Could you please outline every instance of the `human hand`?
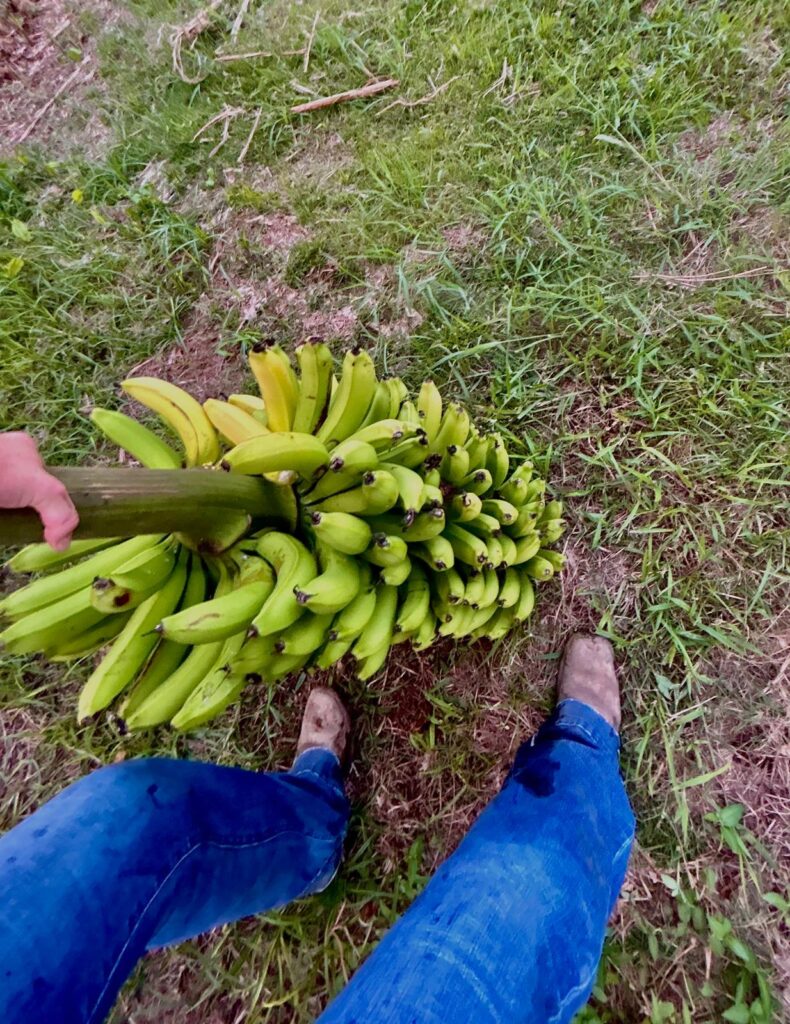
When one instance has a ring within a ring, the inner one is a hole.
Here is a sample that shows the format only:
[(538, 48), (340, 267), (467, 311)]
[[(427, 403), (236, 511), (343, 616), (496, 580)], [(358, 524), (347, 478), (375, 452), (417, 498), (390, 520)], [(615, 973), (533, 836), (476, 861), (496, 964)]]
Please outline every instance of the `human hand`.
[(70, 543), (72, 533), (79, 521), (77, 512), (65, 487), (58, 479), (47, 472), (33, 438), (22, 432), (0, 433), (0, 508), (16, 509), (33, 506), (38, 512), (44, 526), (44, 539), (56, 551), (66, 550)]

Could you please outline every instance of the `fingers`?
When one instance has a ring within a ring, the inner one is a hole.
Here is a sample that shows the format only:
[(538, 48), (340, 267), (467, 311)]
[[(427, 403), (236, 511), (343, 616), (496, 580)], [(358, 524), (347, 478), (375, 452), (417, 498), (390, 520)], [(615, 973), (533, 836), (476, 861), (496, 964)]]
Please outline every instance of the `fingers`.
[(79, 521), (78, 514), (64, 485), (52, 477), (48, 477), (46, 486), (42, 489), (33, 503), (41, 518), (44, 526), (44, 538), (51, 547), (58, 551), (66, 550), (70, 544), (71, 536)]

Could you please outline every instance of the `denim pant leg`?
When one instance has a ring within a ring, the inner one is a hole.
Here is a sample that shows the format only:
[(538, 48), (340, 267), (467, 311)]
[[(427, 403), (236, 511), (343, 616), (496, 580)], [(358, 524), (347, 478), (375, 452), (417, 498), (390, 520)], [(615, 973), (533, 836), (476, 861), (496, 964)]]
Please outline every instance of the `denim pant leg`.
[(72, 785), (0, 839), (0, 1021), (9, 1024), (100, 1024), (125, 980), (145, 950), (176, 942), (221, 924), (280, 905), (326, 886), (338, 867), (349, 813), (337, 758), (327, 750), (311, 750), (302, 755), (289, 773), (268, 774), (169, 759), (141, 759), (101, 769)]
[(619, 738), (607, 722), (587, 705), (570, 700), (564, 701), (531, 741), (523, 745), (502, 791), (483, 812), (460, 845), (319, 1020), (321, 1024), (543, 1024), (566, 1024), (589, 997), (599, 961), (607, 922), (623, 881), (635, 825), (618, 769)]

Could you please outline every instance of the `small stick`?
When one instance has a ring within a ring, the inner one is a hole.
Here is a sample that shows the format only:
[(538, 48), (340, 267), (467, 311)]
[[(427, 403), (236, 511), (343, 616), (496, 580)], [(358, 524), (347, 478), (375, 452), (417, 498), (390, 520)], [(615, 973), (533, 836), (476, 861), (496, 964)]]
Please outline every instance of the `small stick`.
[(290, 112), (298, 114), (325, 108), (343, 102), (370, 97), (399, 85), (399, 80), (393, 79), (385, 79), (369, 83), (362, 87), (320, 98), (306, 103), (293, 106)]
[[(258, 128), (262, 114), (262, 109), (260, 106), (257, 110), (255, 117), (254, 122), (247, 138), (238, 158), (237, 163), (242, 165)], [(229, 123), (226, 120), (226, 125)]]
[(320, 14), (320, 11), (317, 11), (314, 18), (307, 43), (305, 47), (303, 65), (303, 73), (307, 73), (309, 65), (311, 50)]
[(244, 18), (246, 15), (250, 4), (250, 0), (242, 0), (241, 4), (231, 29), (230, 38), (232, 42), (235, 42), (241, 29)]
[(666, 282), (687, 285), (724, 282), (732, 280), (754, 277), (774, 273), (782, 269), (767, 265), (735, 273), (722, 272), (701, 274), (697, 275), (688, 274), (657, 273), (652, 275), (643, 272), (633, 276), (638, 280), (648, 280), (652, 278)]
[[(75, 70), (58, 88), (49, 100), (39, 109), (23, 131), (14, 141), (15, 145), (21, 143), (28, 137), (35, 127), (57, 100), (78, 80), (85, 65), (90, 59), (89, 55), (86, 55)], [(85, 82), (90, 81), (94, 74), (92, 69), (85, 78)]]
[(398, 106), (406, 108), (411, 108), (426, 104), (430, 102), (437, 96), (443, 92), (455, 81), (462, 76), (456, 75), (441, 85), (434, 87), (432, 91), (419, 99), (413, 101), (409, 101), (402, 98), (397, 99), (377, 112), (377, 116), (381, 116), (385, 112), (393, 108)]
[(245, 113), (244, 108), (232, 108), (226, 107), (219, 113), (210, 119), (196, 132), (191, 141), (194, 142), (207, 130), (215, 124), (224, 119), (226, 123), (229, 118)]
[(215, 54), (214, 61), (221, 62), (228, 62), (258, 58), (270, 58), (280, 56), (286, 56), (303, 55), (305, 51), (304, 47), (299, 49), (283, 51), (279, 53), (272, 51), (255, 51), (246, 53), (230, 54)]
[(212, 14), (220, 7), (224, 0), (213, 0), (207, 8), (199, 12), (188, 22), (181, 26), (174, 28), (169, 38), (171, 48), (173, 69), (183, 81), (189, 84), (198, 84), (204, 76), (197, 78), (191, 78), (187, 75), (183, 66), (182, 55), (182, 48), (184, 40), (193, 43), (199, 35), (210, 26)]

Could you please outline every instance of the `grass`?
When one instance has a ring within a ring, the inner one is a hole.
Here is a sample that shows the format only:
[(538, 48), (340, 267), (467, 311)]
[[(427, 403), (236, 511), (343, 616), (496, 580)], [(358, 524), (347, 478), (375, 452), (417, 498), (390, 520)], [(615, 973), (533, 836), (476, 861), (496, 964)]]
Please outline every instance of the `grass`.
[[(98, 34), (104, 90), (95, 98), (115, 135), (103, 163), (49, 162), (45, 143), (10, 160), (0, 181), (3, 424), (34, 429), (54, 460), (91, 458), (94, 446), (81, 414), (85, 401), (109, 404), (112, 385), (135, 364), (171, 346), (194, 327), (194, 308), (231, 355), (257, 326), (290, 345), (315, 315), (353, 308), (351, 335), (375, 348), (380, 366), (415, 383), (430, 375), (504, 430), (514, 448), (535, 455), (570, 511), (569, 568), (561, 587), (548, 592), (530, 637), (514, 637), (468, 664), (452, 651), (395, 667), (370, 689), (345, 681), (360, 719), (361, 750), (352, 780), (355, 815), (345, 870), (322, 897), (160, 955), (143, 964), (118, 1013), (145, 1020), (307, 1021), (338, 988), (496, 789), (515, 747), (548, 706), (555, 653), (570, 628), (599, 628), (617, 643), (625, 698), (624, 769), (639, 821), (638, 849), (585, 1022), (763, 1022), (779, 1015), (786, 970), (788, 836), (777, 815), (787, 796), (785, 707), (787, 558), (788, 136), (780, 105), (787, 72), (778, 43), (788, 15), (776, 0), (743, 5), (599, 3), (531, 10), (518, 3), (321, 4), (307, 73), (298, 54), (320, 5), (253, 5), (236, 42), (230, 42), (233, 5), (220, 9), (184, 59), (195, 86), (174, 76), (162, 23), (184, 23), (199, 4), (134, 5), (136, 18)], [(6, 825), (93, 763), (154, 749), (262, 768), (286, 762), (301, 693), (280, 692), (265, 709), (249, 704), (197, 737), (120, 739), (104, 726), (78, 730), (71, 719), (80, 667), (57, 679), (39, 663), (11, 662), (0, 684), (12, 772), (1, 804)], [(320, 95), (363, 84), (371, 73), (398, 77), (401, 88), (370, 102), (294, 118), (295, 82)], [(191, 139), (223, 107), (239, 109), (222, 148), (220, 124)], [(212, 54), (272, 50), (274, 57), (219, 63)], [(156, 161), (160, 179), (141, 188), (139, 175)], [(428, 103), (386, 108), (396, 99), (418, 100), (445, 85)], [(237, 163), (259, 109), (262, 115), (242, 166)], [(309, 236), (283, 237), (294, 214)]]

